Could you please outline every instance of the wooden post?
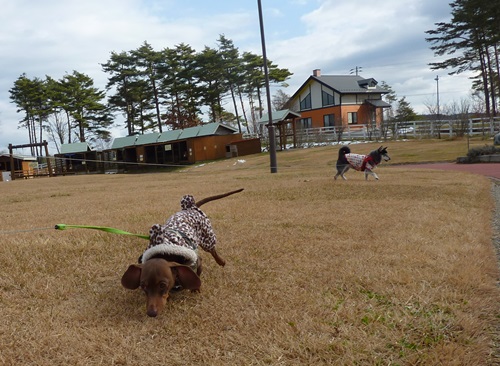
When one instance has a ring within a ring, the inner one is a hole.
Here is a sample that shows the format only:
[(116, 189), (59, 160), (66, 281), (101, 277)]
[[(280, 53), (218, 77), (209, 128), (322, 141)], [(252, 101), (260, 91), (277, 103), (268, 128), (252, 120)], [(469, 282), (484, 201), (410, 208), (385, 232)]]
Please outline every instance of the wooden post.
[(286, 130), (285, 126), (284, 121), (281, 121), (278, 125), (280, 133), (281, 150), (284, 151), (286, 150)]
[(15, 180), (15, 173), (14, 164), (13, 149), (13, 145), (11, 144), (9, 144), (9, 152), (10, 156), (11, 174), (11, 180)]
[(52, 174), (51, 162), (50, 161), (48, 149), (48, 145), (47, 141), (44, 140), (43, 143), (44, 148), (45, 146), (45, 151), (47, 162), (47, 166), (49, 173), (49, 177), (50, 177), (54, 176)]
[(293, 145), (295, 149), (297, 146), (297, 136), (296, 125), (297, 119), (295, 118), (293, 118), (292, 122), (293, 140)]

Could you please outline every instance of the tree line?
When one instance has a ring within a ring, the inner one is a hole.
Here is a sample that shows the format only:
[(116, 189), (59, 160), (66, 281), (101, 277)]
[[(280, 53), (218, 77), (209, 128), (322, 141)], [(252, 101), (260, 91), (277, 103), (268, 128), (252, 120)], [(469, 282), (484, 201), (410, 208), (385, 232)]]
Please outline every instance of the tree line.
[(500, 94), (500, 66), (499, 57), (500, 35), (500, 0), (455, 0), (450, 4), (452, 16), (450, 22), (444, 22), (436, 23), (436, 29), (426, 31), (429, 36), (426, 40), (430, 45), (436, 56), (446, 56), (443, 61), (434, 62), (429, 64), (433, 70), (450, 69), (450, 75), (471, 71), (475, 73), (472, 86), (475, 93), (483, 98), (486, 114), (491, 117), (497, 116)]
[[(99, 144), (112, 138), (109, 130), (115, 123), (116, 115), (123, 115), (128, 135), (191, 127), (202, 124), (202, 116), (207, 116), (210, 122), (228, 122), (233, 124), (242, 132), (255, 132), (254, 122), (262, 116), (265, 79), (262, 56), (247, 52), (241, 53), (230, 39), (220, 34), (216, 48), (206, 47), (199, 52), (184, 43), (157, 51), (146, 41), (135, 50), (111, 53), (109, 60), (101, 65), (103, 71), (109, 75), (105, 90), (96, 89), (92, 78), (77, 71), (64, 75), (59, 81), (47, 76), (43, 79), (38, 77), (30, 78), (25, 74), (20, 75), (10, 90), (10, 98), (24, 116), (18, 125), (27, 130), (30, 143), (42, 142), (46, 133), (56, 145), (58, 151), (61, 144), (78, 141)], [(268, 60), (269, 81), (284, 86), (292, 73)], [(228, 102), (235, 113), (231, 113), (226, 110)]]
[[(500, 0), (455, 0), (450, 4), (451, 10), (451, 21), (435, 23), (436, 29), (426, 31), (426, 41), (431, 44), (430, 48), (436, 56), (445, 58), (441, 61), (429, 63), (431, 70), (449, 70), (450, 75), (471, 71), (475, 74), (472, 80), (472, 96), (467, 100), (455, 101), (450, 104), (440, 106), (429, 100), (423, 101), (430, 115), (435, 117), (434, 125), (438, 130), (444, 116), (446, 120), (456, 120), (465, 126), (471, 114), (486, 115), (491, 118), (497, 116), (500, 103), (500, 64), (499, 57), (500, 35)], [(390, 86), (382, 81), (382, 87), (389, 91), (384, 96), (384, 100), (392, 106), (385, 111), (384, 124), (394, 130), (399, 123), (425, 118), (416, 114), (405, 97), (398, 99), (395, 93)], [(455, 129), (460, 133), (464, 133), (465, 129)]]

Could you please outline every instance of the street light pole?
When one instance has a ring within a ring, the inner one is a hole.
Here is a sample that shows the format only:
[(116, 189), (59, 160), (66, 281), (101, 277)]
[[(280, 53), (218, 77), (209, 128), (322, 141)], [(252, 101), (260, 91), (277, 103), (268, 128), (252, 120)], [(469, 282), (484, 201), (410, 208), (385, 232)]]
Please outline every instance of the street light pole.
[(269, 74), (268, 70), (266, 50), (265, 41), (263, 20), (262, 11), (261, 0), (258, 0), (258, 6), (261, 38), (262, 51), (264, 66), (265, 81), (267, 98), (268, 113), (269, 121), (267, 126), (268, 128), (269, 141), (270, 159), (270, 169), (271, 173), (277, 173), (276, 145), (275, 140), (275, 127), (273, 124), (272, 114), (270, 89), (269, 84)]

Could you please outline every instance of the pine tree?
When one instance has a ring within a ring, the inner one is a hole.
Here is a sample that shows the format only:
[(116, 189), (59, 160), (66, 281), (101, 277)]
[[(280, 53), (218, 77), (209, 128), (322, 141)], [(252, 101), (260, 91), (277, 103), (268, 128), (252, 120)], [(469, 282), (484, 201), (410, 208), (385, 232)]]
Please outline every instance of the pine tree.
[(163, 51), (163, 55), (165, 62), (162, 72), (164, 76), (160, 87), (163, 100), (167, 110), (162, 117), (166, 124), (173, 129), (180, 129), (195, 126), (201, 123), (199, 118), (200, 110), (200, 89), (198, 85), (197, 78), (196, 51), (187, 44), (181, 43), (173, 49), (168, 48)]
[(134, 117), (136, 113), (137, 99), (136, 101), (137, 94), (133, 92), (134, 83), (138, 78), (140, 73), (137, 68), (134, 57), (128, 52), (123, 52), (119, 53), (111, 52), (111, 56), (107, 63), (101, 65), (104, 72), (111, 74), (111, 77), (108, 78), (107, 89), (110, 90), (114, 87), (115, 93), (108, 98), (108, 102), (111, 108), (116, 111), (121, 111), (126, 118), (126, 127), (129, 135), (131, 135), (136, 131)]
[(400, 122), (413, 121), (417, 119), (417, 115), (413, 109), (410, 104), (406, 99), (406, 97), (401, 97), (398, 101), (395, 118)]
[[(150, 44), (144, 41), (143, 45), (136, 50), (132, 51), (131, 53), (135, 58), (135, 62), (143, 79), (148, 85), (140, 85), (141, 89), (144, 93), (143, 97), (140, 101), (141, 117), (141, 124), (145, 125), (144, 122), (150, 118), (143, 120), (146, 116), (151, 116), (146, 107), (150, 103), (147, 103), (147, 98), (151, 98), (152, 102), (151, 104), (155, 111), (154, 116), (159, 132), (162, 132), (162, 127), (160, 105), (161, 105), (159, 87), (159, 83), (163, 77), (162, 70), (164, 70), (164, 63), (163, 54), (154, 50)], [(154, 124), (151, 124), (151, 129), (154, 129)]]
[(94, 81), (88, 75), (75, 71), (71, 74), (66, 74), (61, 81), (62, 93), (58, 95), (64, 95), (64, 99), (60, 101), (59, 105), (67, 111), (71, 117), (71, 128), (77, 136), (80, 142), (93, 141), (97, 139), (108, 140), (111, 136), (108, 128), (113, 124), (107, 107), (103, 102), (105, 99), (105, 92), (100, 90), (94, 86)]
[[(10, 94), (10, 99), (15, 103), (18, 108), (17, 112), (24, 112), (25, 117), (19, 122), (20, 126), (27, 129), (30, 144), (35, 144), (43, 142), (43, 133), (46, 120), (50, 112), (47, 100), (45, 81), (39, 78), (30, 79), (23, 73), (14, 83), (14, 87), (9, 90)], [(31, 155), (42, 155), (42, 147), (31, 147)]]
[(198, 54), (196, 58), (197, 66), (200, 71), (198, 75), (202, 96), (203, 103), (209, 108), (210, 120), (214, 122), (220, 122), (223, 109), (222, 102), (223, 96), (229, 91), (229, 85), (226, 81), (226, 71), (224, 67), (223, 59), (216, 49), (205, 47), (203, 51)]
[[(218, 42), (219, 46), (219, 54), (222, 59), (222, 66), (225, 73), (225, 81), (227, 82), (235, 112), (235, 117), (238, 124), (238, 127), (240, 134), (242, 131), (238, 105), (236, 99), (238, 85), (243, 84), (241, 61), (238, 49), (234, 45), (233, 40), (227, 39), (224, 35), (220, 35)], [(245, 121), (247, 123), (245, 114)], [(244, 107), (243, 112), (244, 114)]]
[(437, 29), (425, 32), (431, 36), (425, 39), (432, 44), (431, 48), (437, 56), (451, 56), (443, 61), (430, 63), (431, 69), (435, 70), (442, 69), (451, 69), (450, 75), (471, 71), (476, 72), (475, 81), (472, 87), (481, 89), (485, 97), (486, 109), (489, 115), (497, 115), (497, 103), (499, 92), (499, 64), (498, 47), (500, 36), (500, 0), (456, 0), (450, 4), (452, 11), (452, 21), (436, 23)]

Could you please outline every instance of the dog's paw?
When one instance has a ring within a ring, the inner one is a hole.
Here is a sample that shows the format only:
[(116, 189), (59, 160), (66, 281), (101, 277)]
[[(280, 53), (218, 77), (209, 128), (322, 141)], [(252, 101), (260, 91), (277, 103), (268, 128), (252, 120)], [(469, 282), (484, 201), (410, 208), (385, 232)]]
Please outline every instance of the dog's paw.
[(214, 258), (216, 262), (219, 266), (224, 267), (226, 263), (225, 259), (224, 259), (217, 255), (215, 258), (214, 256)]

